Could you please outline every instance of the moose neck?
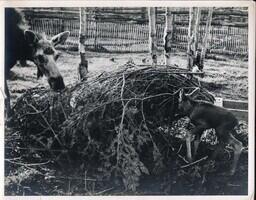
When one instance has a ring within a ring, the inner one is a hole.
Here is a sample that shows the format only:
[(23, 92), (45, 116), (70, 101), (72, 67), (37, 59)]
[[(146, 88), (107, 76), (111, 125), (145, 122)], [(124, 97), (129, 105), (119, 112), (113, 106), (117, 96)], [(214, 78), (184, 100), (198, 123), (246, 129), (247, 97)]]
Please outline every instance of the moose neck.
[(28, 41), (26, 41), (24, 33), (26, 27), (24, 23), (23, 25), (22, 17), (19, 12), (13, 9), (11, 9), (6, 13), (5, 30), (5, 51), (7, 52), (11, 52), (12, 56), (10, 57), (9, 55), (8, 59), (9, 59), (13, 59), (11, 63), (15, 62), (17, 60), (22, 60), (20, 59), (27, 60), (32, 60), (33, 49), (34, 47), (29, 44)]

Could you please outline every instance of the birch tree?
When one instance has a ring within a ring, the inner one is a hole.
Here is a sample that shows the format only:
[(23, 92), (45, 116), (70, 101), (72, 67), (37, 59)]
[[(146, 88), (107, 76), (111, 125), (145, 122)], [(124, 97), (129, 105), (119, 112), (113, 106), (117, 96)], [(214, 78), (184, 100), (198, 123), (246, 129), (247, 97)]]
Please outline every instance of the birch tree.
[(170, 66), (171, 62), (171, 52), (173, 39), (174, 33), (174, 16), (171, 12), (171, 8), (169, 7), (167, 7), (166, 10), (166, 21), (164, 33), (164, 42), (165, 58), (165, 62), (166, 66)]
[(80, 22), (79, 39), (79, 46), (80, 62), (78, 68), (78, 77), (80, 81), (86, 80), (88, 72), (88, 62), (86, 59), (85, 49), (85, 45), (87, 30), (87, 8), (80, 8)]
[(152, 61), (152, 65), (155, 66), (156, 66), (157, 62), (157, 44), (156, 27), (156, 8), (154, 7), (150, 7), (149, 9), (148, 7), (149, 23), (149, 45)]

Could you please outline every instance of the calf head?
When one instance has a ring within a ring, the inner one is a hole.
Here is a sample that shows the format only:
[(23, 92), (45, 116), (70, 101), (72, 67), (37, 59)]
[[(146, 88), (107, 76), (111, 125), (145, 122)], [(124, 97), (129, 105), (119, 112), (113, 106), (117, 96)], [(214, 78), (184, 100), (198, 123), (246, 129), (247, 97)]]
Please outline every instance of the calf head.
[(36, 65), (38, 69), (38, 75), (37, 73), (38, 78), (44, 75), (47, 77), (49, 84), (52, 89), (56, 91), (61, 90), (65, 88), (65, 85), (62, 77), (58, 69), (56, 62), (59, 56), (59, 54), (55, 48), (56, 45), (60, 44), (65, 42), (69, 35), (68, 31), (61, 33), (55, 36), (50, 40), (47, 39), (45, 34), (39, 34), (32, 32), (34, 31), (26, 30), (24, 33), (26, 42), (28, 43), (31, 55), (29, 56), (31, 59)]
[(185, 115), (189, 115), (189, 114), (193, 108), (192, 99), (198, 92), (201, 89), (197, 88), (193, 90), (190, 94), (186, 94), (184, 93), (184, 89), (181, 89), (179, 93), (178, 108), (179, 112), (180, 112)]

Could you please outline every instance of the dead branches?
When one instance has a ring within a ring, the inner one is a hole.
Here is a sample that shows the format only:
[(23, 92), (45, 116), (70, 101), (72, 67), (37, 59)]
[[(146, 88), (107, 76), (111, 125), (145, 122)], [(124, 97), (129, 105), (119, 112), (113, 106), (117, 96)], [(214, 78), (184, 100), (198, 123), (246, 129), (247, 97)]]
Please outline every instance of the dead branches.
[[(166, 146), (177, 153), (172, 134), (161, 134), (157, 131), (159, 127), (170, 126), (177, 112), (178, 94), (181, 87), (190, 92), (196, 87), (200, 88), (198, 99), (213, 102), (213, 97), (196, 82), (183, 75), (187, 71), (173, 67), (152, 68), (151, 66), (139, 67), (133, 64), (121, 67), (116, 71), (102, 74), (79, 83), (67, 89), (61, 94), (50, 92), (46, 90), (36, 90), (28, 91), (23, 97), (19, 99), (15, 108), (16, 120), (23, 135), (28, 141), (31, 146), (48, 150), (54, 158), (67, 157), (66, 163), (77, 163), (80, 169), (87, 174), (92, 172), (107, 180), (114, 176), (121, 177), (125, 188), (134, 191), (139, 185), (139, 179), (143, 174), (158, 173), (165, 167), (165, 161), (168, 157), (161, 147)], [(179, 159), (177, 154), (169, 153), (177, 157), (170, 159)], [(59, 153), (65, 148), (64, 154)], [(144, 162), (143, 157), (149, 159)], [(142, 151), (144, 147), (148, 151)], [(56, 149), (61, 151), (50, 151)], [(177, 148), (179, 151), (180, 143)]]

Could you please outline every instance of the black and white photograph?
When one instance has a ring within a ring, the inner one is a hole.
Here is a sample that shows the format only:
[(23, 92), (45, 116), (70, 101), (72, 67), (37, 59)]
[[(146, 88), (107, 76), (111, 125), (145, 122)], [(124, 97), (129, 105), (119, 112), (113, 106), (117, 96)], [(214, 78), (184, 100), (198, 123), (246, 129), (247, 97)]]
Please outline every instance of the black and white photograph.
[(1, 60), (1, 93), (3, 133), (3, 187), (3, 196), (74, 196), (114, 196), (164, 196), (236, 196), (251, 197), (254, 183), (253, 161), (255, 148), (254, 143), (255, 61), (255, 30), (251, 33), (256, 24), (250, 24), (251, 17), (255, 17), (255, 2), (245, 2), (223, 5), (190, 4), (184, 1), (181, 7), (167, 2), (160, 4), (133, 4), (126, 1), (123, 6), (108, 3), (88, 6), (83, 4), (63, 5), (59, 2), (52, 5), (6, 4), (1, 8), (3, 12), (2, 31), (3, 38)]

